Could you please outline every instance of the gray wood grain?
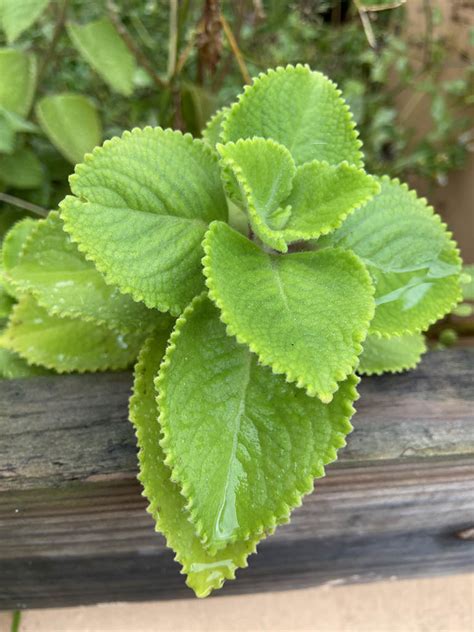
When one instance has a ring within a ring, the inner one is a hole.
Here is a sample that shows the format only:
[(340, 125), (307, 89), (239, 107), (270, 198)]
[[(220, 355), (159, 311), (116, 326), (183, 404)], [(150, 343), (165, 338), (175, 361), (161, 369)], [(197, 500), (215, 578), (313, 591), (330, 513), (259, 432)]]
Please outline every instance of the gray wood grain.
[[(363, 581), (383, 577), (423, 575), (474, 570), (474, 540), (464, 537), (474, 525), (474, 395), (473, 380), (474, 348), (430, 353), (416, 371), (402, 375), (362, 379), (355, 429), (337, 464), (329, 465), (327, 478), (316, 482), (315, 491), (294, 514), (292, 522), (260, 545), (258, 554), (250, 559), (250, 568), (240, 572), (237, 582), (229, 582), (221, 593), (273, 590), (330, 582)], [(191, 596), (161, 536), (154, 533), (153, 522), (145, 512), (145, 502), (136, 479), (135, 440), (126, 416), (131, 376), (127, 373), (86, 376), (49, 377), (0, 383), (0, 607), (7, 608), (67, 605), (115, 600), (137, 600)]]

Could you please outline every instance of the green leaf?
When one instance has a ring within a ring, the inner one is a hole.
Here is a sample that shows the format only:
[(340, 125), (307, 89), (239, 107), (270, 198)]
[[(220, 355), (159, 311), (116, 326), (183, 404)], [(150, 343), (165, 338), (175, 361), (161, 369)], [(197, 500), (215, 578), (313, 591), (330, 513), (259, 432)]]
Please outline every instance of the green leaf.
[(170, 323), (169, 317), (148, 309), (144, 304), (135, 302), (131, 297), (121, 294), (117, 288), (106, 284), (104, 279), (91, 262), (87, 261), (64, 231), (58, 212), (50, 212), (47, 219), (36, 222), (34, 230), (29, 235), (19, 260), (14, 267), (9, 268), (9, 278), (18, 292), (31, 292), (40, 305), (53, 315), (75, 317), (105, 325), (123, 332), (136, 330), (147, 331), (157, 326), (158, 321), (162, 319), (164, 327)]
[(49, 3), (49, 0), (0, 0), (0, 23), (7, 37), (9, 43), (13, 42), (39, 18)]
[(36, 228), (38, 221), (31, 218), (24, 218), (13, 225), (6, 235), (2, 245), (2, 261), (3, 283), (6, 290), (12, 297), (17, 298), (18, 293), (15, 287), (11, 282), (10, 277), (11, 270), (17, 265), (20, 260), (22, 249), (32, 231)]
[(225, 118), (229, 109), (230, 108), (225, 107), (216, 111), (211, 118), (210, 118), (202, 132), (202, 137), (213, 149), (219, 143), (221, 131), (222, 131), (222, 125)]
[[(36, 85), (36, 61), (34, 56), (17, 49), (4, 48), (0, 50), (0, 106), (6, 110), (23, 117), (27, 115), (30, 109)], [(16, 1), (16, 4), (22, 4), (23, 0), (20, 2)], [(0, 0), (0, 3), (6, 1)]]
[(94, 68), (104, 81), (110, 85), (113, 90), (125, 96), (130, 96), (133, 90), (133, 77), (136, 65), (134, 56), (130, 52), (113, 25), (106, 17), (83, 25), (71, 23), (67, 23), (67, 31), (74, 45), (87, 62)]
[(166, 346), (166, 339), (161, 334), (148, 339), (141, 352), (136, 366), (133, 393), (130, 403), (130, 418), (135, 428), (139, 450), (138, 456), (140, 468), (139, 479), (144, 487), (144, 494), (149, 502), (148, 510), (156, 522), (156, 528), (165, 536), (167, 543), (176, 553), (176, 560), (183, 566), (183, 571), (187, 576), (187, 585), (194, 590), (198, 597), (205, 597), (214, 589), (220, 588), (226, 579), (234, 579), (236, 569), (247, 567), (247, 557), (255, 551), (257, 540), (253, 539), (234, 543), (226, 547), (214, 556), (207, 552), (196, 535), (194, 529), (186, 513), (186, 502), (177, 485), (171, 481), (169, 468), (164, 463), (165, 456), (160, 444), (161, 429), (158, 420), (158, 411), (154, 383)]
[(43, 367), (31, 366), (22, 358), (17, 354), (6, 349), (0, 348), (0, 378), (9, 379), (13, 379), (46, 375), (51, 372)]
[(106, 143), (76, 168), (76, 174), (71, 177), (71, 189), (80, 199), (69, 197), (60, 204), (65, 227), (79, 247), (104, 275), (108, 283), (117, 285), (122, 292), (131, 294), (134, 299), (152, 307), (178, 315), (194, 296), (202, 291), (204, 284), (201, 268), (202, 248), (201, 243), (208, 225), (214, 219), (227, 219), (227, 206), (220, 179), (217, 159), (204, 142), (176, 132), (159, 128), (147, 128), (143, 130), (136, 129)]
[(474, 301), (474, 264), (470, 265), (465, 265), (462, 270), (463, 274), (461, 281), (462, 285), (463, 300)]
[(247, 210), (252, 228), (257, 236), (273, 248), (285, 251), (286, 244), (279, 231), (288, 220), (291, 209), (287, 207), (281, 208), (281, 204), (290, 194), (292, 187), (292, 181), (296, 171), (296, 166), (289, 151), (284, 146), (267, 139), (257, 138), (249, 140), (240, 140), (236, 143), (218, 144), (217, 149), (222, 157), (223, 177), (228, 195), (235, 201), (243, 200)]
[(211, 225), (204, 242), (205, 258), (203, 262), (211, 297), (221, 310), (221, 318), (228, 327), (228, 332), (258, 355), (262, 364), (271, 366), (275, 374), (285, 373), (289, 382), (297, 382), (297, 387), (304, 387), (311, 396), (317, 395), (324, 403), (330, 402), (340, 383), (354, 371), (374, 310), (370, 277), (360, 260), (354, 255), (341, 249), (326, 249), (320, 252), (307, 252), (284, 255), (270, 255), (222, 222), (216, 222)]
[(314, 160), (326, 161), (332, 165), (345, 161), (358, 167), (362, 166), (361, 143), (355, 130), (355, 124), (348, 108), (335, 84), (321, 73), (312, 71), (308, 66), (297, 65), (278, 68), (259, 75), (228, 112), (222, 126), (221, 140), (225, 143), (243, 138), (251, 138), (255, 136), (272, 139), (288, 148), (297, 165)]
[(98, 325), (78, 319), (65, 318), (49, 315), (46, 310), (38, 305), (32, 296), (24, 295), (13, 309), (9, 322), (0, 339), (0, 346), (17, 353), (30, 364), (43, 366), (61, 373), (74, 372), (99, 371), (125, 369), (133, 363), (146, 336), (142, 331), (124, 335), (103, 325)]
[(314, 478), (324, 476), (324, 465), (336, 459), (337, 449), (345, 444), (345, 435), (352, 430), (349, 421), (354, 411), (352, 404), (357, 397), (356, 386), (358, 380), (353, 374), (340, 387), (331, 404), (325, 405), (259, 364), (257, 357), (227, 334), (216, 307), (204, 295), (195, 299), (178, 320), (156, 382), (163, 438), (161, 442), (172, 477), (179, 485), (198, 536), (211, 554), (235, 542), (263, 535), (288, 520), (292, 509), (301, 504), (302, 496), (312, 491)]
[(381, 193), (349, 217), (337, 231), (321, 239), (317, 244), (335, 246), (351, 249), (363, 260), (372, 276), (376, 288), (375, 295), (376, 309), (371, 331), (388, 337), (424, 331), (433, 323), (451, 310), (461, 298), (460, 273), (461, 262), (456, 245), (441, 220), (427, 204), (425, 199), (416, 198), (416, 194), (398, 181), (383, 177), (380, 181)]
[(4, 286), (4, 282), (1, 277), (2, 272), (0, 267), (0, 321), (8, 317), (11, 311), (11, 309), (14, 303), (14, 300)]
[(26, 148), (17, 149), (12, 155), (0, 156), (0, 181), (2, 181), (7, 185), (20, 189), (28, 189), (40, 187), (44, 179), (43, 169), (41, 163), (34, 152)]
[(228, 195), (237, 202), (242, 199), (246, 207), (254, 233), (268, 246), (285, 253), (289, 243), (301, 240), (309, 240), (328, 233), (338, 227), (348, 215), (380, 191), (380, 187), (374, 178), (363, 171), (345, 163), (336, 166), (315, 160), (296, 168), (289, 152), (284, 146), (269, 140), (254, 138), (216, 146), (222, 157), (223, 175)]
[(88, 152), (101, 143), (102, 139), (102, 128), (97, 109), (88, 98), (78, 94), (66, 93), (44, 97), (36, 104), (36, 114), (41, 127), (51, 142), (67, 160), (74, 164), (80, 162)]
[(390, 338), (384, 338), (374, 334), (368, 336), (363, 344), (364, 348), (360, 358), (360, 363), (358, 369), (358, 373), (368, 375), (376, 374), (380, 375), (385, 372), (396, 373), (415, 368), (426, 351), (426, 345), (424, 336), (418, 332), (414, 334), (407, 334)]

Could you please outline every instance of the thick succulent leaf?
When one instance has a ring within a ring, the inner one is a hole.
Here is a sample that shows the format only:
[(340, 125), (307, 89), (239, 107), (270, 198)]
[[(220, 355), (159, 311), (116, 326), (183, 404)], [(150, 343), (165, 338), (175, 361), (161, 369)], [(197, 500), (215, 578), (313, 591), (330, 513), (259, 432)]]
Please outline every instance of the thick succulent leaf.
[(44, 97), (36, 104), (36, 114), (41, 127), (51, 142), (67, 160), (74, 164), (79, 163), (88, 152), (101, 143), (102, 139), (102, 125), (96, 107), (87, 97), (78, 94), (66, 93)]
[(148, 510), (156, 522), (157, 529), (165, 536), (168, 545), (176, 554), (176, 561), (182, 565), (183, 571), (187, 576), (187, 585), (194, 590), (198, 597), (206, 597), (212, 590), (220, 588), (226, 579), (234, 579), (236, 569), (247, 567), (247, 556), (255, 551), (257, 540), (246, 540), (229, 545), (215, 555), (210, 555), (202, 545), (186, 512), (186, 502), (177, 485), (170, 480), (171, 472), (164, 462), (165, 455), (160, 445), (161, 430), (158, 421), (158, 410), (154, 383), (166, 346), (166, 340), (163, 335), (156, 335), (147, 340), (141, 352), (136, 366), (133, 393), (130, 403), (130, 418), (135, 428), (139, 450), (138, 456), (140, 467), (139, 477), (144, 489), (144, 494), (149, 502)]
[(253, 231), (263, 242), (276, 249), (286, 251), (286, 244), (280, 230), (288, 221), (291, 209), (286, 206), (282, 209), (281, 204), (290, 194), (292, 187), (292, 181), (296, 171), (296, 166), (290, 153), (286, 147), (268, 139), (255, 138), (253, 139), (242, 139), (235, 143), (219, 144), (217, 148), (222, 158), (223, 176), (227, 192), (230, 198), (237, 202), (242, 201), (248, 213)]
[(88, 258), (92, 259), (107, 281), (148, 306), (178, 314), (203, 287), (201, 266), (202, 248), (201, 243), (209, 222), (215, 219), (227, 219), (227, 206), (220, 179), (217, 158), (204, 142), (176, 132), (159, 128), (147, 128), (143, 130), (137, 129), (105, 143), (76, 168), (76, 174), (70, 178), (72, 191), (80, 199), (69, 197), (60, 205), (66, 229)]
[[(23, 117), (27, 115), (30, 109), (35, 89), (36, 81), (36, 64), (35, 57), (20, 50), (7, 48), (0, 49), (0, 106), (6, 110)], [(1, 17), (1, 3), (6, 0), (0, 0), (0, 19)]]
[(0, 339), (0, 346), (17, 353), (30, 364), (43, 366), (61, 373), (73, 372), (100, 371), (115, 369), (125, 369), (133, 363), (146, 336), (142, 331), (126, 334), (108, 328), (104, 325), (98, 325), (78, 319), (65, 318), (49, 315), (46, 310), (38, 305), (32, 296), (24, 295), (13, 309), (9, 322)]
[(363, 351), (360, 357), (360, 363), (358, 369), (358, 373), (369, 375), (375, 374), (380, 375), (386, 372), (396, 373), (416, 367), (426, 350), (426, 345), (424, 336), (420, 333), (416, 333), (388, 338), (373, 334), (367, 336), (363, 346)]
[(2, 28), (6, 34), (9, 44), (14, 41), (38, 19), (49, 3), (49, 0), (0, 0), (0, 23)]
[(461, 262), (456, 245), (440, 218), (426, 202), (398, 181), (385, 177), (380, 180), (381, 193), (349, 217), (338, 230), (319, 241), (320, 246), (329, 245), (351, 249), (363, 260), (372, 276), (376, 288), (375, 295), (376, 309), (371, 331), (388, 337), (424, 331), (433, 323), (451, 310), (461, 298), (460, 279)]
[(195, 299), (178, 320), (156, 382), (159, 393), (160, 422), (163, 432), (162, 446), (166, 455), (166, 463), (172, 470), (172, 480), (177, 482), (188, 502), (187, 507), (199, 537), (209, 551), (214, 552), (234, 542), (260, 536), (289, 520), (290, 513), (313, 488), (313, 479), (324, 475), (324, 465), (335, 459), (337, 449), (345, 444), (345, 436), (351, 429), (352, 404), (356, 397), (357, 378), (352, 374), (340, 387), (331, 404), (325, 405), (259, 364), (257, 357), (227, 334), (217, 309), (205, 295)]
[(204, 242), (206, 256), (203, 262), (211, 297), (221, 310), (221, 318), (228, 327), (228, 332), (258, 355), (262, 363), (271, 367), (276, 374), (284, 373), (289, 382), (296, 381), (298, 387), (304, 387), (311, 396), (317, 395), (324, 402), (330, 402), (340, 382), (353, 372), (374, 311), (373, 290), (369, 274), (356, 256), (341, 249), (327, 249), (321, 252), (307, 252), (284, 255), (274, 255), (263, 251), (256, 245), (223, 223), (215, 222), (209, 229)]
[(100, 19), (83, 25), (71, 23), (67, 24), (67, 31), (74, 45), (82, 56), (115, 91), (126, 96), (130, 95), (133, 90), (133, 77), (135, 69), (135, 59), (117, 32), (113, 24), (106, 18)]
[(20, 148), (10, 155), (0, 155), (0, 180), (7, 185), (20, 189), (28, 189), (40, 187), (44, 177), (42, 165), (35, 153), (27, 148)]
[(213, 149), (218, 144), (220, 140), (220, 136), (222, 129), (222, 124), (225, 117), (227, 113), (229, 108), (224, 107), (220, 109), (210, 118), (202, 132), (202, 136), (203, 140), (209, 144)]
[(343, 161), (360, 167), (362, 163), (361, 146), (352, 116), (335, 84), (321, 73), (312, 71), (308, 66), (297, 65), (278, 68), (259, 75), (251, 86), (247, 86), (237, 102), (229, 110), (222, 125), (221, 141), (225, 143), (243, 138), (262, 137), (271, 139), (286, 146), (291, 153), (297, 165), (314, 160), (326, 161), (331, 164), (338, 164)]
[(31, 218), (24, 218), (13, 225), (6, 235), (2, 245), (2, 249), (1, 253), (2, 257), (1, 265), (2, 271), (2, 281), (5, 289), (12, 297), (17, 298), (18, 294), (17, 290), (10, 280), (10, 271), (19, 263), (24, 245), (30, 235), (36, 228), (38, 221)]
[(17, 354), (9, 350), (0, 347), (0, 378), (9, 379), (14, 379), (27, 377), (31, 377), (50, 374), (52, 372), (43, 367), (29, 365), (26, 361)]
[(149, 331), (157, 326), (157, 322), (161, 320), (165, 327), (170, 321), (169, 316), (150, 310), (142, 303), (135, 302), (130, 296), (122, 294), (115, 286), (107, 285), (103, 277), (91, 262), (87, 261), (63, 229), (63, 224), (57, 212), (50, 212), (47, 219), (36, 222), (34, 230), (29, 235), (19, 260), (14, 267), (10, 267), (8, 273), (10, 281), (18, 292), (30, 292), (42, 307), (53, 315), (77, 317), (100, 324), (105, 324), (122, 332), (138, 330)]

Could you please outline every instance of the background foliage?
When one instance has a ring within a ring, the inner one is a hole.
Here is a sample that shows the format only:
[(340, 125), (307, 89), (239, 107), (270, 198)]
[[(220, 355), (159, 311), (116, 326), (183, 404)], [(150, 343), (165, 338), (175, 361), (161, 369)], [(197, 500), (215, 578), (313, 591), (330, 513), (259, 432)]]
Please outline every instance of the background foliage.
[[(0, 61), (0, 191), (47, 209), (53, 208), (68, 190), (67, 177), (84, 152), (106, 139), (134, 126), (156, 125), (169, 126), (198, 134), (211, 112), (232, 100), (246, 80), (268, 67), (304, 61), (328, 74), (340, 85), (353, 110), (361, 131), (369, 171), (404, 176), (418, 174), (443, 183), (451, 169), (461, 167), (472, 142), (472, 124), (467, 109), (474, 99), (473, 31), (469, 48), (459, 51), (439, 29), (443, 17), (436, 1), (424, 2), (424, 33), (410, 34), (404, 6), (385, 11), (364, 11), (364, 7), (379, 9), (402, 3), (327, 1), (240, 0), (232, 3), (215, 0), (131, 0), (90, 2), (85, 0), (1, 0), (0, 15), (2, 27)], [(413, 144), (408, 115), (427, 94), (430, 98), (431, 132)], [(401, 111), (397, 111), (397, 97), (405, 90), (411, 94)], [(456, 76), (443, 79), (443, 72), (450, 63), (456, 65)], [(456, 2), (452, 3), (450, 19), (456, 20)]]

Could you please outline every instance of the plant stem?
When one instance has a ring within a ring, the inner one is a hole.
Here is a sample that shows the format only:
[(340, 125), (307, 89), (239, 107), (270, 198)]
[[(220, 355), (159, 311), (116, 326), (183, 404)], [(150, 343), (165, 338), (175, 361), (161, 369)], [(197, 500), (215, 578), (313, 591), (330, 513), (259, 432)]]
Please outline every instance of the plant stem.
[(9, 204), (16, 207), (33, 213), (42, 217), (47, 217), (48, 211), (40, 206), (17, 197), (6, 193), (0, 192), (0, 201)]
[(178, 40), (178, 4), (177, 0), (169, 0), (170, 13), (169, 20), (169, 30), (168, 53), (168, 63), (167, 70), (168, 82), (174, 76), (176, 67)]
[(107, 0), (107, 7), (109, 16), (117, 31), (125, 44), (137, 61), (144, 69), (148, 74), (157, 87), (161, 89), (166, 87), (166, 83), (156, 74), (151, 63), (135, 42), (122, 22), (119, 15), (119, 9), (113, 0)]
[(372, 48), (376, 48), (376, 40), (369, 17), (365, 8), (361, 5), (359, 0), (354, 0), (355, 8), (356, 6), (368, 43)]
[(46, 69), (50, 62), (54, 57), (55, 50), (65, 25), (66, 20), (68, 0), (60, 1), (59, 12), (56, 22), (53, 34), (48, 50), (43, 58), (37, 74), (37, 85), (40, 85), (41, 80), (44, 76)]
[(20, 628), (21, 615), (21, 611), (17, 610), (16, 610), (12, 613), (12, 617), (10, 631), (13, 632), (19, 632)]
[(223, 14), (221, 12), (220, 19), (223, 29), (238, 65), (245, 84), (251, 84), (251, 78), (236, 40), (231, 29), (229, 24)]

